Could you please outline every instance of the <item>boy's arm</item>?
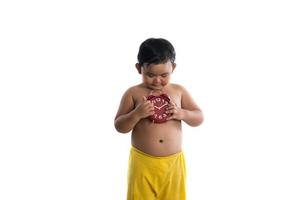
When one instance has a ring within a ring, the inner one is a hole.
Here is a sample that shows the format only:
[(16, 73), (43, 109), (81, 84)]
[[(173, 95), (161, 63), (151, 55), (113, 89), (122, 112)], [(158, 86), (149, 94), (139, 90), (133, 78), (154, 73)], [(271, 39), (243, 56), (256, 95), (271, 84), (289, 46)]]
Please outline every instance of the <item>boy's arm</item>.
[(183, 121), (184, 121), (191, 126), (199, 126), (203, 121), (203, 114), (201, 110), (193, 99), (192, 97), (186, 89), (182, 87), (182, 96), (181, 101), (183, 112)]
[(131, 131), (134, 127), (141, 119), (149, 116), (154, 114), (154, 108), (151, 102), (146, 99), (146, 97), (142, 97), (144, 98), (142, 103), (141, 103), (135, 107), (133, 99), (132, 93), (129, 88), (122, 97), (119, 109), (116, 115), (114, 124), (117, 131), (121, 133), (127, 133)]
[(129, 88), (124, 94), (121, 100), (119, 108), (115, 118), (114, 124), (117, 131), (121, 133), (127, 133), (132, 130), (135, 125), (139, 120), (134, 111), (134, 102)]
[(132, 112), (122, 115), (121, 115), (115, 119), (115, 127), (118, 132), (123, 133), (127, 133), (131, 131), (140, 119), (138, 117), (135, 113), (134, 111), (130, 111)]
[(169, 110), (172, 115), (169, 119), (175, 119), (182, 120), (191, 126), (199, 126), (203, 121), (203, 115), (201, 110), (197, 105), (189, 93), (184, 87), (180, 86), (177, 86), (180, 88), (181, 92), (181, 108), (179, 108), (174, 102), (169, 108)]

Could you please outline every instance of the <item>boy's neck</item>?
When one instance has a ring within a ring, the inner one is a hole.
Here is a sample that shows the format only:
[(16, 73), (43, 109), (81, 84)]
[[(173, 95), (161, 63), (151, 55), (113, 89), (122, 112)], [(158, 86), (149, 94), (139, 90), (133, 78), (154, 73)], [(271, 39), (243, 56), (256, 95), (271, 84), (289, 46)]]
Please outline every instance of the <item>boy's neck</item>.
[(164, 86), (163, 88), (159, 89), (152, 88), (147, 86), (143, 83), (141, 83), (140, 86), (146, 89), (150, 92), (152, 91), (155, 92), (159, 92), (166, 91), (168, 87), (169, 84)]

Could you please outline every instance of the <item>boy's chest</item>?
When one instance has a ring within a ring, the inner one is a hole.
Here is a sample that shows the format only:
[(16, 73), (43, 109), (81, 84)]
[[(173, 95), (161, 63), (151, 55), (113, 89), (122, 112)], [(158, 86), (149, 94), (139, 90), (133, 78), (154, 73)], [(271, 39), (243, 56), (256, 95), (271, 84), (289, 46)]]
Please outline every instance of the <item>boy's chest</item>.
[[(181, 107), (181, 94), (174, 92), (165, 92), (163, 93), (170, 97), (170, 102), (172, 102), (176, 104), (180, 109)], [(151, 95), (158, 96), (158, 97), (161, 95), (159, 94), (152, 94), (148, 93), (144, 92), (146, 93), (136, 94), (135, 94), (133, 98), (134, 100), (135, 107), (139, 104), (143, 102), (143, 97), (145, 96), (146, 98), (150, 96)], [(158, 99), (156, 100), (162, 99), (164, 98), (156, 98)]]

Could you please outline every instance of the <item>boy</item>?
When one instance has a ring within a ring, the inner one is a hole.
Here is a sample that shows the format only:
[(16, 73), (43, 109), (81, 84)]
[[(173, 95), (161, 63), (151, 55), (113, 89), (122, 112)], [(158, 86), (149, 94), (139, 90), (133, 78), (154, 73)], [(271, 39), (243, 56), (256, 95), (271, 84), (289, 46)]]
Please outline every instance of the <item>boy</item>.
[(132, 145), (130, 153), (128, 175), (128, 183), (127, 200), (185, 200), (185, 162), (183, 153), (181, 147), (182, 139), (181, 120), (191, 126), (197, 126), (201, 124), (203, 120), (203, 116), (201, 111), (185, 88), (177, 84), (170, 83), (171, 75), (176, 66), (175, 62), (175, 52), (174, 48), (170, 42), (161, 38), (151, 38), (146, 40), (140, 45), (136, 67), (138, 73), (142, 75), (142, 83), (138, 85), (131, 87), (124, 93), (117, 113), (115, 119), (115, 127), (118, 132), (125, 133), (132, 131), (131, 140)]

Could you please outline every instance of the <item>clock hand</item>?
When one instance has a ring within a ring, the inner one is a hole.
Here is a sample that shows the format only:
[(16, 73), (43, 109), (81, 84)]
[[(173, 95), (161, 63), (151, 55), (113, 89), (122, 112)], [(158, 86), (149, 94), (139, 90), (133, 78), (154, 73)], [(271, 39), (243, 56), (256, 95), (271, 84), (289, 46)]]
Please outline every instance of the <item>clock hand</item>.
[(161, 107), (154, 106), (154, 108), (156, 108), (160, 110)]
[(158, 108), (159, 110), (163, 107), (169, 104), (167, 103), (165, 103), (165, 104), (161, 106)]

